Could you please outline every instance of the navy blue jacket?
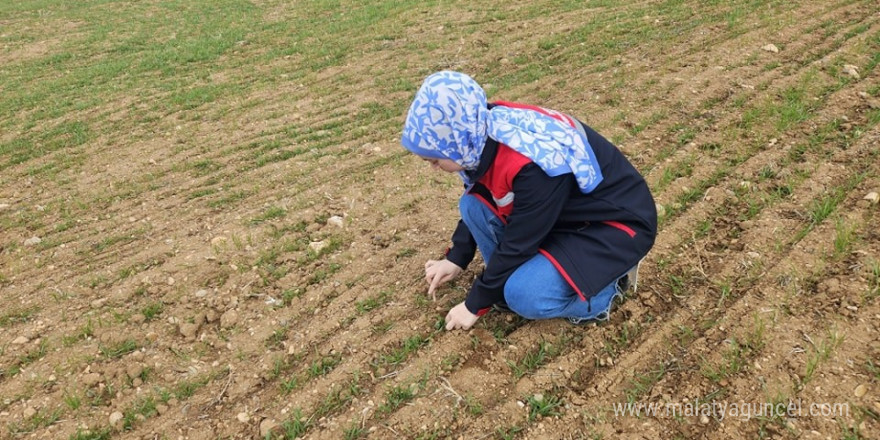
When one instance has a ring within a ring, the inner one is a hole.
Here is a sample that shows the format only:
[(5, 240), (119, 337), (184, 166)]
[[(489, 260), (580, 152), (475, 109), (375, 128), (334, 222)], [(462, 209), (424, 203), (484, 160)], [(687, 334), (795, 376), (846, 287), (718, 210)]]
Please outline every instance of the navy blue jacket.
[[(539, 166), (491, 138), (487, 140), (478, 169), (469, 176), (475, 183), (468, 192), (480, 199), (506, 223), (502, 240), (482, 274), (475, 280), (465, 301), (466, 308), (473, 313), (482, 315), (495, 303), (503, 301), (505, 282), (517, 268), (540, 252), (547, 257), (578, 295), (584, 300), (594, 295), (639, 262), (653, 246), (657, 229), (657, 217), (655, 204), (645, 180), (614, 145), (586, 125), (576, 121), (584, 130), (601, 169), (603, 180), (590, 194), (582, 194), (572, 174), (549, 177)], [(453, 244), (445, 258), (465, 269), (475, 255), (476, 244), (464, 222), (460, 220), (452, 238)], [(496, 199), (508, 192), (514, 192), (512, 207), (498, 206)], [(497, 178), (506, 174), (508, 178)]]

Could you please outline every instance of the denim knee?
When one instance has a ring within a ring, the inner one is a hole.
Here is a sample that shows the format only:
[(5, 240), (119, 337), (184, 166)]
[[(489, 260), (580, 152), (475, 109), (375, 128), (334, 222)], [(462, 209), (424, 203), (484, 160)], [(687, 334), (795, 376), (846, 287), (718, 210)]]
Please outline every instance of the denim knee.
[(481, 202), (471, 195), (463, 195), (459, 201), (459, 209), (462, 220), (470, 227), (479, 224), (485, 216), (481, 211), (483, 208)]
[(548, 286), (542, 286), (535, 282), (536, 280), (522, 276), (518, 276), (515, 272), (508, 280), (504, 288), (504, 294), (505, 300), (509, 308), (519, 315), (527, 319), (543, 319), (554, 312), (546, 307), (553, 305), (541, 300), (541, 296), (536, 294), (540, 289), (544, 289)]

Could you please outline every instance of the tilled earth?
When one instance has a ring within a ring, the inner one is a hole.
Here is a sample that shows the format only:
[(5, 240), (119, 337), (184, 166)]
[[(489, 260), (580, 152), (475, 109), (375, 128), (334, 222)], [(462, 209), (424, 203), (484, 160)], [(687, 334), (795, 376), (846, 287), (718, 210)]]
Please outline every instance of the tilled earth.
[[(525, 1), (499, 7), (502, 20), (463, 8), (452, 14), (425, 6), (402, 40), (375, 40), (360, 54), (275, 90), (257, 90), (231, 114), (185, 119), (171, 113), (157, 123), (86, 145), (81, 168), (50, 181), (28, 174), (45, 157), (3, 170), (0, 216), (6, 219), (0, 238), (0, 437), (5, 438), (442, 438), (880, 438), (880, 213), (876, 197), (880, 187), (880, 6), (874, 1), (775, 3), (741, 11), (745, 25), (729, 28), (721, 21), (668, 23), (648, 5), (574, 8), (542, 18), (516, 19)], [(575, 327), (561, 320), (531, 322), (493, 311), (468, 332), (440, 330), (447, 308), (461, 300), (483, 263), (476, 259), (460, 279), (440, 290), (436, 303), (426, 296), (423, 262), (441, 256), (456, 222), (457, 178), (433, 171), (397, 144), (404, 109), (422, 77), (441, 67), (463, 70), (486, 85), (492, 98), (533, 103), (575, 114), (615, 142), (649, 181), (662, 216), (657, 243), (642, 265), (638, 291), (629, 293), (608, 322)], [(797, 404), (798, 414), (616, 414), (615, 405), (626, 403)], [(607, 33), (614, 55), (583, 61), (591, 48), (550, 46), (547, 38), (581, 32)], [(522, 56), (553, 72), (537, 80), (505, 88), (501, 73), (516, 70)], [(618, 39), (608, 28), (586, 26), (597, 16), (625, 29), (657, 29), (664, 41)], [(126, 108), (150, 97), (131, 97), (108, 116), (124, 119)], [(34, 53), (8, 54), (11, 61), (45, 52), (34, 43)], [(836, 412), (810, 415), (811, 407), (824, 404)], [(259, 148), (266, 139), (280, 139), (280, 149)], [(400, 77), (411, 87), (386, 87)], [(295, 12), (276, 4), (279, 17)], [(290, 134), (290, 126), (313, 128)]]

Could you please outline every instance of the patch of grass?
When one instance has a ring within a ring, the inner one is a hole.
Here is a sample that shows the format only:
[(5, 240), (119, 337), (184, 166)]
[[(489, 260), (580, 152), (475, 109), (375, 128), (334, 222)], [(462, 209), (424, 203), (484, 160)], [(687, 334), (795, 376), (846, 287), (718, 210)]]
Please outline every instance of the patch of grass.
[(518, 362), (506, 361), (517, 379), (527, 374), (535, 371), (541, 366), (547, 363), (553, 357), (558, 354), (559, 348), (545, 341), (541, 341), (535, 349), (526, 353), (526, 355)]
[(394, 323), (393, 321), (383, 321), (376, 324), (371, 327), (372, 332), (377, 335), (380, 335), (386, 333), (393, 327)]
[(357, 422), (355, 422), (343, 431), (344, 440), (355, 440), (360, 438), (366, 435), (367, 431), (364, 426), (363, 426)]
[(31, 433), (37, 430), (51, 425), (58, 421), (63, 413), (62, 409), (57, 409), (53, 411), (45, 411), (41, 408), (32, 416), (26, 420), (12, 422), (8, 425), (8, 429), (11, 434), (16, 437), (20, 437), (26, 434)]
[(317, 360), (311, 363), (308, 369), (308, 376), (311, 378), (322, 376), (327, 374), (333, 370), (342, 360), (342, 355), (328, 355)]
[(286, 289), (282, 292), (281, 297), (283, 306), (288, 306), (292, 303), (293, 299), (300, 298), (304, 293), (306, 289), (298, 288), (294, 288), (290, 289)]
[(387, 353), (380, 355), (378, 361), (374, 362), (374, 365), (384, 365), (393, 366), (402, 364), (410, 355), (429, 343), (430, 342), (430, 338), (420, 335), (413, 335), (404, 340), (401, 345)]
[(81, 407), (81, 399), (79, 395), (70, 393), (64, 393), (63, 400), (65, 404), (70, 410), (75, 411)]
[(46, 338), (42, 338), (40, 342), (39, 346), (35, 349), (29, 351), (25, 354), (19, 357), (18, 363), (18, 367), (21, 368), (26, 366), (44, 357), (48, 351), (48, 343)]
[(765, 342), (766, 323), (757, 315), (755, 315), (754, 323), (750, 330), (739, 339), (731, 338), (728, 342), (728, 346), (722, 354), (722, 361), (718, 366), (712, 365), (707, 362), (702, 363), (700, 371), (703, 376), (717, 383), (723, 379), (730, 377), (744, 370), (748, 364), (764, 346)]
[(847, 223), (846, 219), (842, 217), (837, 219), (835, 229), (835, 236), (833, 244), (834, 252), (834, 257), (838, 259), (848, 254), (852, 247), (856, 238), (856, 234), (857, 226), (852, 224)]
[(250, 224), (254, 225), (266, 222), (271, 220), (283, 218), (287, 215), (287, 210), (281, 207), (276, 206), (272, 206), (260, 215), (250, 220)]
[(603, 341), (603, 349), (608, 355), (616, 357), (626, 348), (641, 334), (642, 327), (639, 322), (624, 322), (614, 330)]
[(871, 300), (880, 296), (880, 261), (875, 260), (871, 260), (868, 264), (869, 272), (867, 299)]
[(524, 428), (517, 426), (513, 425), (515, 426), (501, 427), (496, 428), (495, 432), (496, 436), (502, 440), (512, 440), (516, 438), (517, 434), (521, 432)]
[(133, 352), (140, 347), (137, 341), (130, 339), (125, 339), (125, 340), (109, 345), (100, 344), (99, 349), (103, 356), (113, 359), (116, 359)]
[(32, 307), (9, 310), (0, 315), (0, 327), (5, 327), (21, 323), (26, 323), (40, 310), (37, 306)]
[(154, 301), (144, 307), (141, 311), (145, 318), (147, 322), (151, 321), (158, 317), (164, 310), (164, 306), (162, 302), (158, 301)]
[[(292, 411), (290, 418), (281, 424), (282, 437), (279, 438), (292, 440), (302, 437), (312, 425), (312, 419), (303, 417), (301, 409), (297, 408)], [(270, 434), (267, 438), (270, 439), (275, 438)]]
[(267, 338), (264, 344), (267, 348), (272, 349), (279, 349), (283, 347), (283, 342), (287, 340), (287, 326), (282, 326), (281, 328), (274, 330), (272, 334)]
[(844, 335), (838, 333), (834, 330), (830, 330), (827, 335), (818, 345), (814, 344), (810, 340), (813, 349), (808, 355), (805, 367), (805, 371), (801, 379), (802, 386), (811, 381), (820, 364), (829, 359), (834, 350), (841, 345), (844, 339)]
[(280, 388), (283, 394), (288, 394), (299, 387), (299, 377), (293, 376), (285, 380), (280, 381)]
[(528, 419), (530, 423), (540, 417), (549, 417), (562, 415), (560, 411), (563, 405), (562, 399), (553, 394), (544, 395), (542, 394), (536, 394), (528, 397), (527, 402), (529, 409), (529, 414)]
[(642, 373), (636, 373), (629, 381), (629, 385), (624, 391), (628, 403), (636, 402), (639, 398), (648, 394), (653, 387), (665, 374), (668, 368), (666, 363), (661, 363), (657, 369), (649, 370)]
[(69, 437), (69, 440), (110, 440), (112, 431), (109, 427), (104, 427), (102, 428), (93, 428), (85, 430), (78, 428), (76, 432)]
[(158, 414), (156, 407), (156, 402), (152, 396), (147, 396), (138, 399), (123, 413), (123, 426), (124, 430), (131, 430), (139, 420), (146, 419)]
[(373, 310), (386, 304), (390, 300), (392, 296), (391, 292), (387, 290), (382, 290), (377, 296), (364, 300), (355, 302), (355, 306), (358, 314), (363, 314)]
[(84, 340), (94, 336), (94, 325), (91, 318), (87, 318), (87, 323), (82, 326), (78, 331), (71, 335), (67, 335), (63, 336), (62, 340), (62, 344), (67, 347), (71, 346), (75, 343), (80, 340)]
[(386, 394), (385, 402), (382, 403), (377, 410), (378, 413), (385, 414), (392, 413), (405, 403), (413, 399), (416, 394), (416, 390), (414, 386), (400, 384), (390, 389)]

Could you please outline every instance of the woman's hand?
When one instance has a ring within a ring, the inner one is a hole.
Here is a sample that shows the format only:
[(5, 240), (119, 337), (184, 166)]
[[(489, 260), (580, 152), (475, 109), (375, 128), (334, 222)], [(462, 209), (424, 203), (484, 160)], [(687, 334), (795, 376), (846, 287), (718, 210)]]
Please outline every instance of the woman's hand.
[(468, 330), (475, 324), (479, 317), (468, 310), (463, 302), (462, 302), (451, 309), (445, 317), (446, 325), (447, 330), (459, 329)]
[(430, 260), (425, 263), (425, 270), (426, 280), (429, 285), (428, 293), (432, 298), (432, 300), (436, 300), (436, 289), (441, 285), (457, 277), (463, 270), (459, 266), (445, 259), (443, 260)]

